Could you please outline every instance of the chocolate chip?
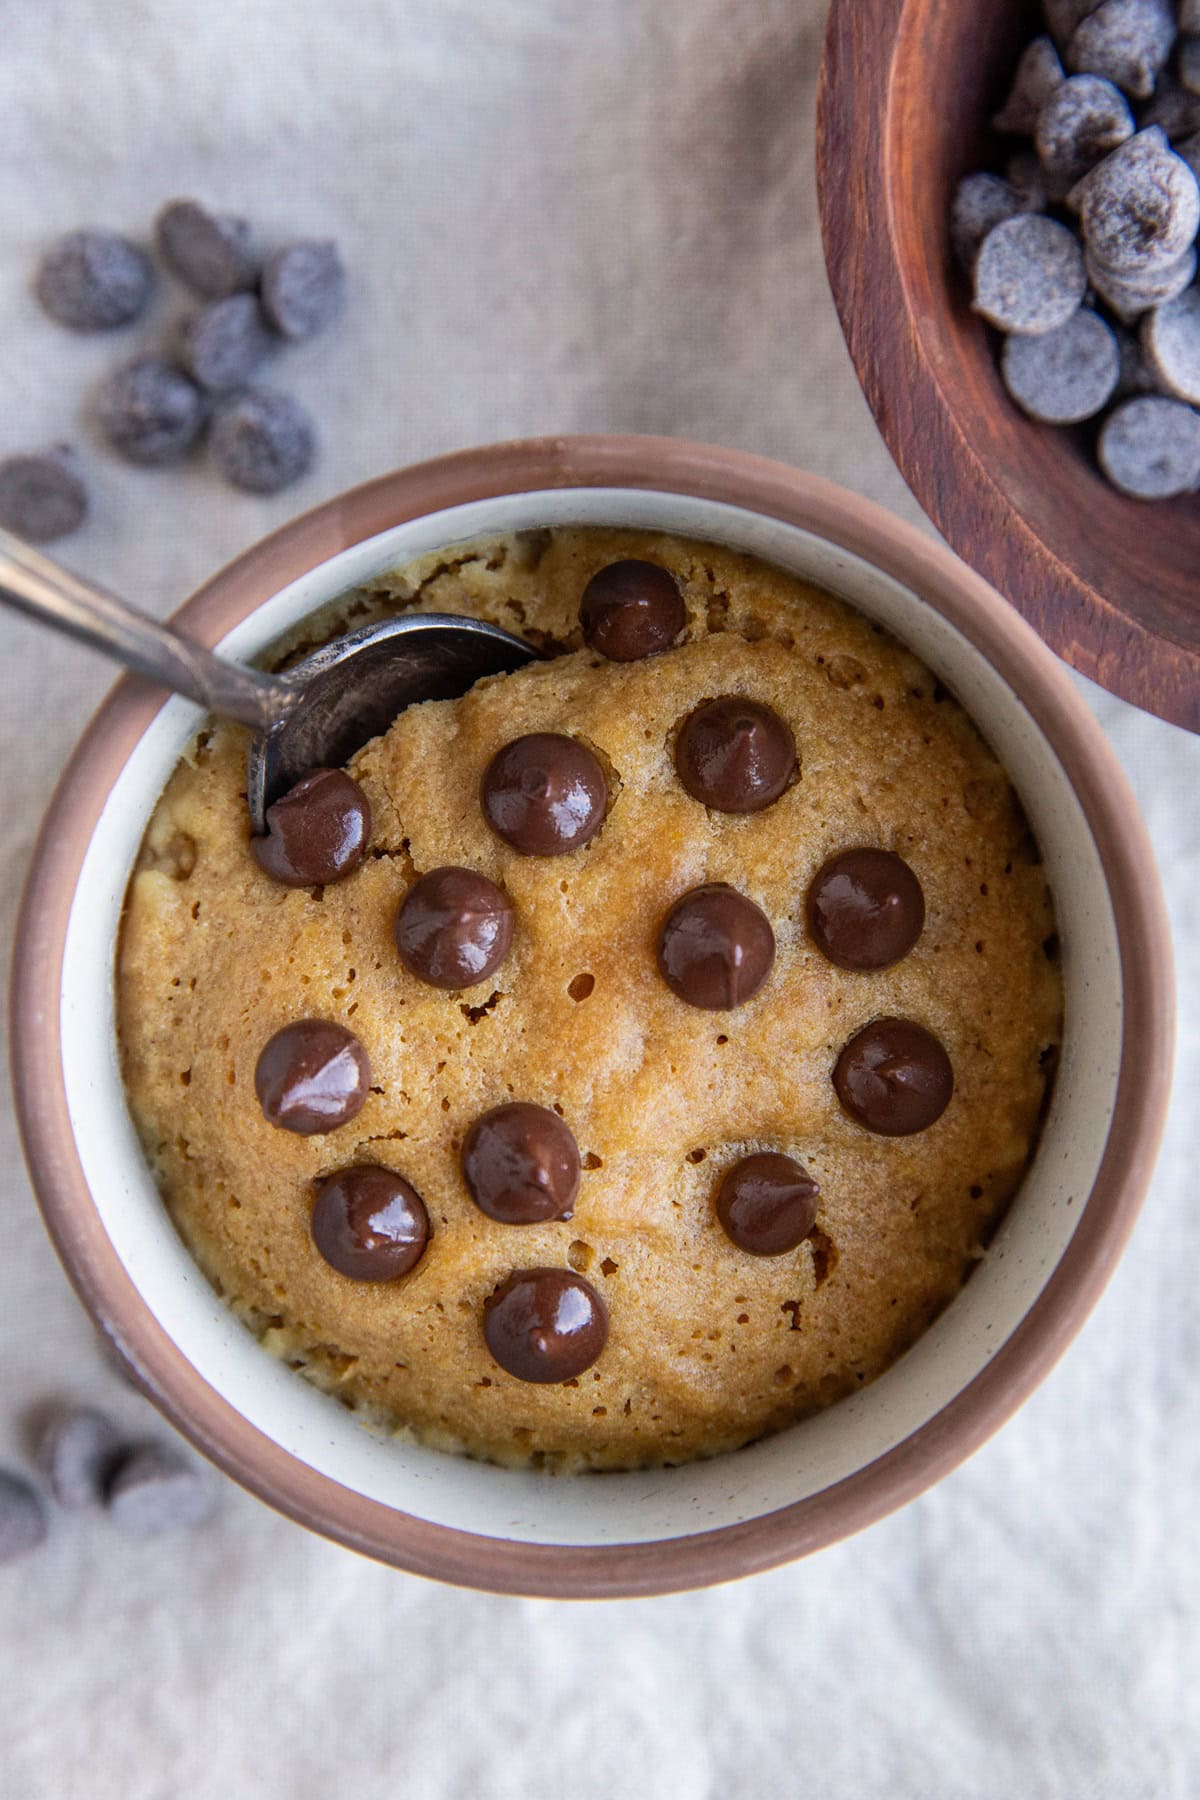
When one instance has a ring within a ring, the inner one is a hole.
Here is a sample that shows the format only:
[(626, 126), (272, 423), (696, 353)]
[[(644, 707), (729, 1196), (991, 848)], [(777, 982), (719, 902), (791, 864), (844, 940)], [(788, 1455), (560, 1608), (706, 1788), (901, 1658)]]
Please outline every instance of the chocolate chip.
[(1112, 329), (1096, 314), (1083, 307), (1059, 329), (1034, 337), (1008, 337), (1001, 355), (1002, 376), (1009, 393), (1028, 415), (1042, 422), (1057, 424), (1076, 423), (1097, 415), (1114, 393), (1119, 374), (1119, 350)]
[(925, 915), (924, 897), (920, 882), (908, 864), (896, 853), (874, 848), (856, 848), (835, 855), (821, 867), (810, 886), (807, 898), (808, 930), (824, 956), (839, 966), (852, 971), (872, 971), (886, 968), (906, 956), (922, 933)]
[(1035, 129), (1040, 111), (1045, 102), (1064, 79), (1064, 69), (1051, 37), (1041, 35), (1032, 40), (1021, 55), (1005, 105), (992, 119), (995, 130), (1014, 135), (1031, 135)]
[(110, 1477), (122, 1453), (122, 1440), (116, 1426), (105, 1414), (89, 1407), (59, 1413), (49, 1420), (37, 1443), (37, 1463), (44, 1472), (56, 1501), (66, 1509), (80, 1509), (99, 1505), (104, 1499)]
[(1085, 172), (1134, 134), (1135, 124), (1128, 102), (1113, 83), (1089, 74), (1071, 76), (1055, 88), (1039, 112), (1035, 134), (1036, 149), (1044, 167), (1068, 184), (1079, 179)]
[(280, 491), (307, 473), (315, 457), (316, 435), (310, 419), (298, 403), (289, 396), (272, 389), (260, 388), (227, 399), (217, 407), (210, 436), (210, 452), (218, 470), (230, 484), (249, 492), (267, 495)]
[(292, 887), (326, 885), (342, 878), (357, 866), (365, 852), (371, 828), (371, 807), (360, 785), (341, 769), (321, 769), (311, 772), (266, 810), (267, 835), (251, 840), (250, 849), (262, 869), (275, 880)]
[(676, 582), (666, 569), (646, 561), (630, 559), (613, 563), (594, 574), (584, 589), (579, 610), (585, 642), (610, 660), (624, 662), (639, 660), (667, 649), (676, 641), (686, 622), (686, 607)]
[(421, 877), (407, 893), (397, 914), (394, 931), (396, 945), (403, 963), (415, 977), (433, 986), (455, 990), (470, 987), (495, 973), (511, 949), (514, 926), (513, 906), (502, 890), (482, 874), (465, 868), (443, 867)]
[(578, 1377), (596, 1361), (604, 1350), (608, 1334), (607, 1308), (594, 1288), (583, 1278), (565, 1269), (534, 1268), (513, 1272), (485, 1302), (483, 1330), (488, 1349), (499, 1366), (518, 1379), (530, 1383), (558, 1383)]
[(216, 1488), (212, 1479), (172, 1448), (152, 1443), (135, 1448), (119, 1466), (108, 1488), (108, 1509), (116, 1525), (133, 1535), (155, 1535), (175, 1530), (195, 1527), (209, 1519), (216, 1505)]
[(1101, 467), (1113, 485), (1133, 498), (1166, 499), (1194, 490), (1200, 481), (1200, 415), (1182, 402), (1160, 396), (1145, 396), (1126, 401), (1110, 414), (1099, 436), (1098, 453)]
[(47, 1523), (44, 1508), (33, 1485), (15, 1472), (0, 1469), (0, 1565), (16, 1560), (38, 1548), (47, 1536)]
[(303, 1136), (327, 1132), (346, 1124), (360, 1112), (370, 1087), (370, 1064), (364, 1047), (352, 1033), (329, 1020), (311, 1019), (291, 1023), (273, 1035), (259, 1055), (255, 1075), (255, 1089), (265, 1117), (270, 1124)]
[(595, 755), (576, 739), (558, 734), (536, 733), (513, 740), (492, 758), (481, 782), (481, 806), (490, 828), (520, 854), (548, 856), (570, 852), (590, 842), (603, 822), (609, 793), (604, 771)]
[(519, 1224), (571, 1218), (581, 1176), (580, 1154), (573, 1133), (554, 1112), (534, 1104), (519, 1102), (498, 1106), (479, 1118), (469, 1131), (462, 1149), (462, 1168), (466, 1185), (477, 1206), (488, 1216), (503, 1223)]
[(792, 782), (798, 769), (795, 741), (788, 724), (771, 708), (740, 695), (730, 695), (702, 703), (684, 721), (675, 740), (675, 764), (680, 780), (691, 795), (706, 806), (729, 814), (757, 813), (778, 799)]
[(1200, 289), (1192, 285), (1178, 296), (1148, 312), (1142, 324), (1141, 341), (1147, 364), (1162, 392), (1195, 406), (1200, 404)]
[(370, 1282), (388, 1281), (408, 1273), (421, 1260), (431, 1235), (425, 1202), (407, 1180), (386, 1167), (363, 1164), (340, 1171), (321, 1181), (311, 1217), (311, 1234), (315, 1247), (332, 1269), (354, 1280)]
[(185, 323), (182, 335), (181, 360), (189, 375), (209, 393), (223, 393), (245, 385), (270, 348), (270, 339), (262, 324), (258, 303), (253, 294), (235, 293), (211, 303)]
[(1177, 262), (1194, 243), (1200, 223), (1200, 191), (1191, 169), (1170, 147), (1161, 128), (1152, 127), (1137, 134), (1106, 158), (1085, 184), (1081, 204), (1081, 225), (1091, 256), (1115, 274), (1133, 277)]
[(87, 514), (88, 499), (75, 456), (67, 446), (58, 446), (45, 453), (14, 454), (0, 461), (0, 526), (33, 543), (51, 542), (77, 529)]
[(335, 245), (331, 240), (300, 240), (281, 249), (269, 258), (263, 270), (261, 289), (263, 309), (270, 324), (282, 335), (294, 341), (307, 340), (329, 326), (343, 304), (346, 275)]
[(970, 273), (983, 240), (996, 225), (1031, 209), (1026, 198), (1010, 183), (993, 174), (975, 173), (966, 176), (958, 184), (952, 204), (950, 225), (952, 246), (960, 265)]
[(42, 308), (59, 323), (71, 329), (86, 332), (114, 329), (134, 320), (144, 312), (154, 283), (150, 260), (132, 242), (117, 234), (95, 230), (76, 230), (56, 240), (45, 253), (36, 276), (35, 291)]
[(850, 1039), (839, 1055), (833, 1073), (834, 1088), (845, 1111), (870, 1131), (885, 1136), (905, 1136), (928, 1129), (945, 1111), (953, 1092), (953, 1071), (943, 1046), (928, 1030), (911, 1021), (889, 1017), (874, 1020)]
[(96, 409), (98, 424), (111, 446), (132, 462), (148, 465), (162, 464), (180, 459), (198, 440), (206, 419), (206, 403), (200, 391), (184, 373), (155, 355), (141, 355), (117, 370), (104, 382), (97, 396)]
[(775, 953), (775, 937), (769, 921), (758, 906), (727, 884), (702, 884), (681, 897), (670, 909), (661, 928), (657, 952), (660, 971), (673, 992), (687, 1004), (710, 1010), (729, 1010), (745, 1004), (762, 988), (772, 969)]
[(1193, 246), (1175, 263), (1134, 277), (1118, 276), (1088, 256), (1087, 263), (1089, 280), (1098, 295), (1123, 323), (1130, 324), (1152, 308), (1173, 299), (1193, 282), (1197, 266), (1197, 252)]
[(979, 251), (974, 271), (975, 310), (1000, 329), (1012, 333), (1035, 335), (1063, 325), (1081, 304), (1086, 288), (1083, 252), (1078, 240), (1066, 226), (1043, 216), (1028, 214), (1001, 223), (988, 234)]
[(155, 229), (159, 252), (175, 274), (200, 297), (219, 299), (251, 285), (255, 272), (249, 224), (240, 217), (210, 213), (195, 200), (177, 199), (165, 204), (158, 216)]
[(816, 1220), (819, 1187), (798, 1160), (779, 1153), (758, 1153), (741, 1160), (727, 1172), (719, 1188), (716, 1205), (717, 1216), (727, 1236), (741, 1249), (755, 1256), (777, 1256), (795, 1249), (809, 1234)]
[(1136, 99), (1146, 99), (1153, 93), (1157, 76), (1168, 60), (1175, 40), (1176, 26), (1170, 0), (1104, 0), (1077, 25), (1067, 48), (1066, 58), (1069, 68), (1106, 78)]

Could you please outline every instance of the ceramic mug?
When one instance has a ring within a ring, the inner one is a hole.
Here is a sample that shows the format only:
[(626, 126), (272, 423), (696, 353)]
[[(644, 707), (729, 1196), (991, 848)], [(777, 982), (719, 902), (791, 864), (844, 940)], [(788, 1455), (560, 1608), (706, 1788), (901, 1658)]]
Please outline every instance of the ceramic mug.
[(237, 1480), (301, 1523), (398, 1567), (482, 1589), (564, 1596), (633, 1596), (699, 1586), (766, 1568), (847, 1536), (912, 1497), (964, 1459), (1026, 1399), (1083, 1321), (1118, 1259), (1148, 1183), (1167, 1105), (1173, 1030), (1173, 981), (1165, 909), (1146, 834), (1112, 751), (1062, 668), (1010, 606), (943, 548), (854, 495), (771, 462), (690, 443), (618, 437), (538, 440), (472, 451), (388, 475), (314, 510), (237, 559), (181, 608), (177, 622), (203, 642), (249, 660), (340, 594), (418, 556), (511, 531), (566, 525), (619, 526), (680, 533), (757, 555), (845, 598), (908, 645), (956, 695), (1007, 767), (1040, 844), (1057, 906), (1066, 994), (1065, 1039), (1054, 1094), (1037, 1154), (982, 1264), (939, 1320), (879, 1380), (821, 1413), (742, 1450), (678, 1468), (562, 1478), (497, 1467), (374, 1433), (263, 1350), (214, 1293), (174, 1231), (140, 1151), (122, 1092), (115, 1035), (112, 973), (124, 891), (150, 811), (199, 720), (192, 706), (126, 678), (103, 705), (68, 765), (37, 844), (18, 927), (14, 967), (12, 1059), (19, 1117), (34, 1185), (57, 1249), (84, 1302), (146, 1389), (182, 1432)]

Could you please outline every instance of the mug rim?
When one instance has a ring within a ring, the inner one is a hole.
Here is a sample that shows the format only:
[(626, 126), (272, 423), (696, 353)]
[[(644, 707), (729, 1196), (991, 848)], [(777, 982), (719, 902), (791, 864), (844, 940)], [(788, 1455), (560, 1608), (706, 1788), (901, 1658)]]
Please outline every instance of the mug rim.
[(817, 1494), (740, 1523), (661, 1541), (587, 1546), (523, 1543), (435, 1524), (363, 1496), (301, 1462), (246, 1419), (193, 1368), (150, 1312), (102, 1228), (75, 1146), (62, 1067), (60, 992), (68, 919), (91, 833), (126, 760), (165, 701), (162, 691), (133, 676), (122, 677), (92, 719), (63, 771), (35, 845), (15, 931), (10, 1006), (11, 1062), (18, 1124), (35, 1193), (52, 1241), (81, 1300), (152, 1399), (186, 1438), (240, 1484), (295, 1521), (363, 1554), (416, 1574), (488, 1591), (562, 1598), (640, 1597), (706, 1586), (774, 1567), (853, 1534), (915, 1497), (972, 1454), (1029, 1397), (1079, 1330), (1116, 1266), (1148, 1187), (1169, 1101), (1174, 1034), (1174, 982), (1166, 907), (1145, 826), (1114, 752), (1064, 669), (1015, 610), (949, 551), (865, 498), (771, 460), (688, 441), (623, 435), (537, 438), (466, 450), (386, 474), (317, 506), (248, 549), (207, 581), (174, 613), (172, 621), (211, 646), (280, 589), (366, 538), (432, 512), (516, 493), (599, 487), (662, 492), (718, 501), (806, 529), (890, 575), (945, 617), (983, 654), (1034, 718), (1068, 777), (1104, 866), (1120, 950), (1123, 1021), (1117, 1088), (1100, 1166), (1072, 1238), (1038, 1297), (995, 1355), (947, 1405), (891, 1450)]

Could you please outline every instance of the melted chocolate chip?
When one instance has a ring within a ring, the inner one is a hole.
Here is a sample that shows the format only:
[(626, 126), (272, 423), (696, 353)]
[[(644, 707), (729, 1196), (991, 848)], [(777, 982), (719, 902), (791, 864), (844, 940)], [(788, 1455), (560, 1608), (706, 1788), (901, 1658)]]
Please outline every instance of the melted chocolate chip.
[(259, 1055), (255, 1073), (255, 1089), (265, 1117), (272, 1125), (305, 1136), (331, 1131), (355, 1118), (363, 1106), (370, 1084), (370, 1067), (365, 1049), (353, 1034), (329, 1020), (311, 1019), (297, 1022), (276, 1032)]
[(817, 1213), (818, 1186), (799, 1161), (779, 1153), (759, 1153), (741, 1160), (728, 1171), (720, 1185), (716, 1205), (717, 1216), (728, 1237), (741, 1249), (756, 1256), (776, 1256), (792, 1250), (811, 1232)]
[(776, 801), (790, 784), (798, 766), (793, 734), (784, 720), (769, 707), (735, 694), (702, 703), (684, 721), (676, 737), (675, 764), (680, 780), (692, 797), (715, 810), (736, 814), (755, 813)]
[(386, 1281), (410, 1272), (424, 1254), (430, 1235), (428, 1213), (420, 1196), (410, 1184), (392, 1170), (378, 1165), (356, 1165), (336, 1173), (320, 1183), (311, 1219), (312, 1242), (326, 1262), (339, 1273), (359, 1281)]
[(571, 1218), (581, 1175), (580, 1155), (573, 1133), (553, 1111), (528, 1103), (511, 1103), (494, 1108), (475, 1122), (468, 1134), (462, 1150), (462, 1168), (467, 1187), (482, 1212), (500, 1222), (518, 1224)]
[(371, 808), (360, 785), (339, 769), (321, 769), (311, 772), (266, 810), (268, 835), (251, 840), (251, 850), (260, 867), (275, 880), (289, 886), (329, 885), (350, 872), (363, 857), (371, 827)]
[(925, 1130), (941, 1116), (951, 1099), (954, 1084), (953, 1071), (943, 1046), (930, 1032), (912, 1021), (891, 1017), (875, 1020), (856, 1034), (844, 1047), (833, 1070), (833, 1082), (840, 1102), (851, 1117), (871, 1131), (886, 1136), (905, 1136)]
[(631, 559), (615, 562), (597, 572), (586, 585), (580, 605), (580, 618), (585, 642), (610, 660), (624, 662), (640, 660), (671, 647), (683, 628), (687, 618), (683, 599), (672, 575), (657, 564)]
[(536, 1268), (514, 1272), (499, 1286), (485, 1304), (483, 1330), (488, 1349), (497, 1363), (517, 1379), (532, 1383), (558, 1383), (578, 1377), (598, 1359), (606, 1344), (608, 1332), (607, 1310), (598, 1293), (587, 1281), (565, 1269)]
[(809, 932), (824, 955), (837, 965), (852, 972), (884, 969), (903, 958), (916, 942), (924, 925), (925, 907), (921, 885), (911, 868), (900, 856), (880, 849), (861, 848), (844, 851), (827, 861), (815, 876), (808, 893), (807, 912)]
[(744, 1004), (760, 990), (770, 973), (775, 955), (775, 937), (770, 923), (758, 906), (727, 884), (703, 884), (687, 893), (670, 909), (661, 929), (658, 948), (659, 969), (674, 992), (688, 1004), (711, 1010), (728, 1010)]
[(464, 989), (492, 975), (507, 956), (513, 938), (514, 914), (510, 901), (497, 885), (478, 872), (459, 867), (443, 867), (420, 878), (405, 897), (395, 920), (394, 937), (401, 959), (412, 974), (430, 985), (447, 989)]
[(609, 795), (604, 771), (594, 754), (576, 739), (556, 734), (538, 733), (518, 738), (499, 751), (488, 766), (481, 785), (481, 802), (486, 820), (493, 831), (520, 854), (548, 856), (569, 852), (589, 842), (602, 824)]

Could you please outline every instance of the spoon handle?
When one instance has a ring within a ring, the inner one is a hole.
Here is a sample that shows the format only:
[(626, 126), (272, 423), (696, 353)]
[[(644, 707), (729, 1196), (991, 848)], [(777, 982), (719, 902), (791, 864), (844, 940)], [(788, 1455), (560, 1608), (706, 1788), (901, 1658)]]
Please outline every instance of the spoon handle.
[(140, 612), (97, 585), (73, 573), (0, 528), (0, 602), (107, 655), (128, 668), (222, 716), (265, 732), (288, 710), (292, 697), (287, 687), (270, 676), (226, 660)]

